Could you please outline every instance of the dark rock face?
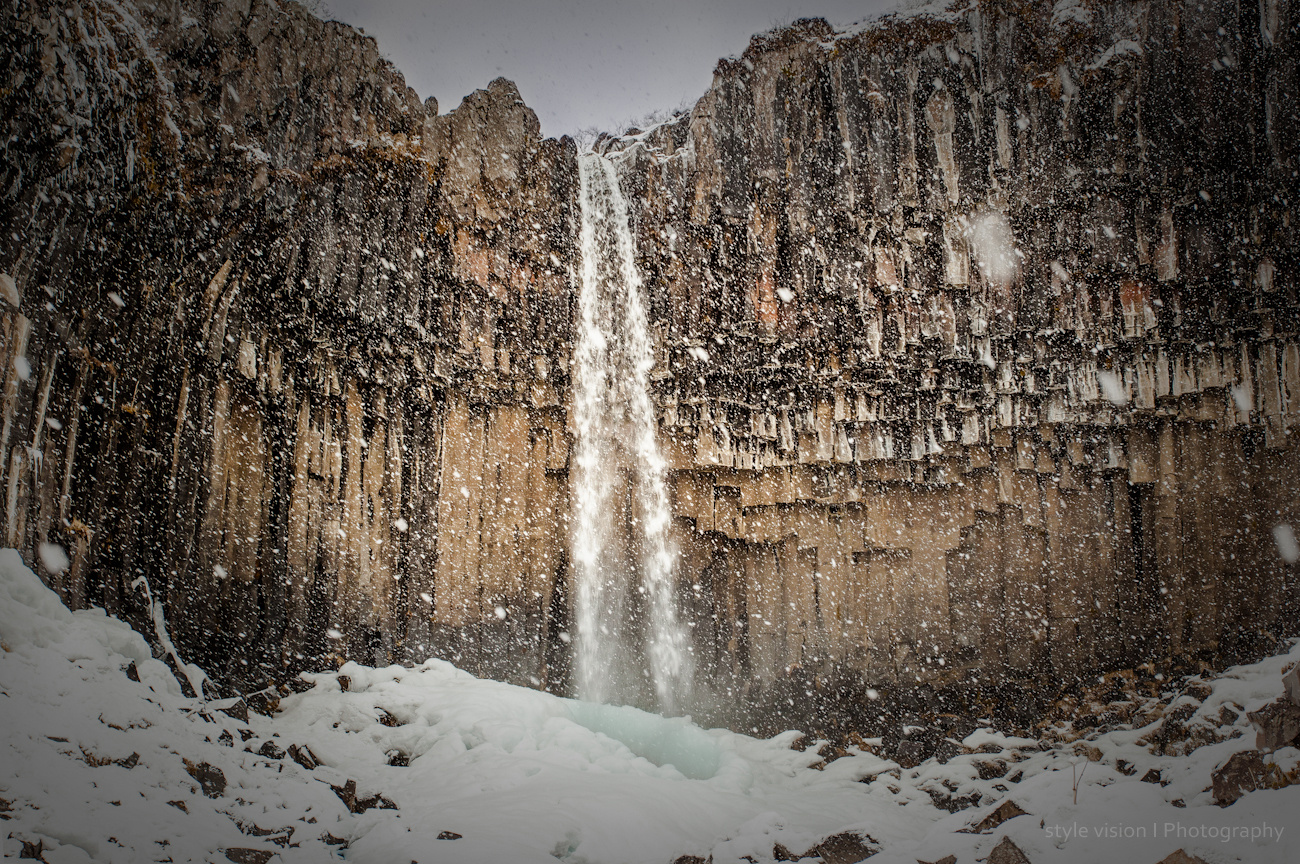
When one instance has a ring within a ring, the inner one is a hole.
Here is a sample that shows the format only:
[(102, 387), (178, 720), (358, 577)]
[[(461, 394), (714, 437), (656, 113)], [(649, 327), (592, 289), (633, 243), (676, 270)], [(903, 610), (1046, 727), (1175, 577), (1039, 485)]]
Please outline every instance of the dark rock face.
[[(1146, 0), (1057, 15), (1048, 4), (991, 5), (959, 15), (891, 18), (850, 37), (812, 20), (755, 39), (741, 60), (723, 62), (690, 116), (599, 146), (616, 159), (633, 213), (656, 345), (661, 442), (672, 471), (682, 590), (706, 676), (780, 690), (781, 680), (908, 684), (1069, 675), (1175, 653), (1233, 657), (1294, 625), (1296, 568), (1279, 555), (1273, 526), (1299, 522), (1300, 463), (1292, 439), (1300, 408), (1294, 193), (1297, 154), (1295, 10), (1275, 0), (1250, 7)], [(570, 322), (576, 294), (576, 151), (571, 141), (546, 140), (512, 84), (498, 79), (446, 115), (420, 102), (367, 38), (288, 2), (24, 5), (2, 10), (0, 306), (4, 390), (0, 461), (6, 540), (35, 561), (44, 542), (65, 548), (71, 563), (42, 573), (73, 607), (96, 604), (145, 625), (140, 576), (149, 578), (183, 653), (226, 681), (255, 686), (342, 655), (374, 664), (442, 655), (477, 673), (562, 688), (570, 612), (567, 588)]]
[(792, 665), (852, 664), (877, 681), (951, 680), (1010, 670), (1064, 674), (1172, 653), (1235, 653), (1294, 614), (1294, 574), (1269, 532), (1293, 520), (1300, 465), (1292, 439), (1300, 389), (1295, 296), (1296, 234), (1289, 210), (1298, 145), (1270, 122), (1294, 92), (1297, 48), (1285, 3), (1245, 14), (1230, 5), (1143, 2), (1059, 17), (1048, 4), (985, 7), (958, 16), (889, 19), (857, 36), (837, 38), (815, 20), (754, 41), (740, 61), (719, 64), (712, 88), (688, 117), (605, 147), (622, 162), (625, 185), (639, 202), (638, 245), (663, 342), (659, 396), (681, 515), (691, 522), (681, 545), (719, 615), (716, 664), (762, 679)]
[[(24, 4), (3, 10), (6, 88), (3, 219), (5, 410), (3, 472), (10, 487), (6, 541), (31, 553), (48, 541), (69, 550), (71, 565), (45, 575), (73, 607), (94, 603), (137, 620), (148, 614), (131, 582), (145, 574), (165, 603), (177, 643), (219, 676), (255, 684), (339, 653), (375, 662), (442, 652), (479, 671), (506, 674), (478, 657), (508, 656), (517, 675), (537, 672), (551, 587), (564, 571), (563, 478), (567, 449), (561, 403), (567, 360), (573, 145), (539, 138), (538, 123), (509, 82), (497, 80), (448, 116), (420, 103), (368, 39), (341, 25), (321, 22), (298, 6), (256, 2), (202, 7), (191, 3), (125, 6)], [(467, 627), (498, 605), (514, 613), (496, 629)], [(479, 652), (480, 639), (505, 649)]]

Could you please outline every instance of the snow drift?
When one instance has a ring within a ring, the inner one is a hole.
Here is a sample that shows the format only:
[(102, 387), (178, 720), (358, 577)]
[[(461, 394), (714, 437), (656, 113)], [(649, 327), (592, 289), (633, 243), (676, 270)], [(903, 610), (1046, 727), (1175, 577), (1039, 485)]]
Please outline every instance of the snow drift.
[[(1254, 741), (1244, 715), (1282, 694), (1281, 673), (1300, 660), (1300, 649), (1199, 681), (1204, 694), (1186, 719), (1215, 724), (1206, 744), (1155, 757), (1145, 743), (1157, 724), (1118, 726), (1073, 742), (1060, 730), (1036, 739), (984, 728), (960, 743), (960, 754), (909, 769), (860, 750), (825, 764), (814, 747), (795, 749), (796, 731), (764, 741), (627, 708), (583, 703), (472, 676), (441, 661), (376, 669), (348, 663), (336, 671), (303, 676), (310, 689), (282, 698), (271, 717), (248, 712), (240, 701), (189, 698), (139, 634), (98, 610), (69, 612), (11, 550), (0, 552), (0, 792), (6, 857), (37, 848), (49, 864), (72, 862), (208, 861), (539, 862), (670, 862), (685, 854), (722, 862), (765, 861), (831, 848), (825, 838), (848, 833), (875, 861), (982, 860), (1007, 836), (1034, 862), (1158, 861), (1179, 847), (1210, 862), (1292, 860), (1291, 818), (1300, 802), (1300, 786), (1251, 792), (1227, 809), (1214, 806), (1208, 788), (1211, 771)], [(1300, 752), (1286, 747), (1267, 758), (1294, 774)], [(978, 803), (953, 813), (935, 804), (964, 796)], [(1170, 711), (1194, 703), (1174, 696)]]

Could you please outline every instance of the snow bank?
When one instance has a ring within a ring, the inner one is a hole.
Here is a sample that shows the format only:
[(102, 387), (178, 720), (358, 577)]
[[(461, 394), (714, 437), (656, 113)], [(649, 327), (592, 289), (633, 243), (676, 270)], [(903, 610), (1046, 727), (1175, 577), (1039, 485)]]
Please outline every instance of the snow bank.
[[(336, 672), (306, 676), (314, 688), (284, 699), (274, 719), (253, 714), (246, 724), (182, 693), (174, 677), (137, 633), (99, 611), (70, 613), (11, 550), (0, 552), (0, 751), (4, 754), (0, 796), (9, 806), (5, 854), (17, 854), (23, 841), (43, 843), (46, 861), (225, 860), (222, 850), (248, 848), (272, 852), (278, 861), (321, 861), (337, 856), (356, 861), (664, 862), (686, 853), (707, 855), (719, 843), (743, 850), (789, 833), (810, 841), (860, 817), (871, 793), (851, 770), (814, 771), (817, 754), (789, 749), (796, 732), (767, 742), (631, 709), (579, 702), (471, 676), (439, 660), (416, 667), (373, 669), (348, 662)], [(337, 792), (354, 780), (357, 799), (380, 794), (399, 808), (351, 813)], [(226, 788), (211, 799), (186, 764), (220, 770)], [(291, 744), (321, 759), (310, 771), (287, 754)], [(880, 768), (881, 760), (863, 755), (862, 770)], [(140, 682), (127, 677), (132, 663)]]
[[(307, 677), (312, 689), (284, 699), (276, 716), (235, 719), (211, 703), (187, 697), (140, 636), (98, 610), (70, 613), (10, 549), (0, 555), (0, 803), (6, 855), (18, 856), (23, 842), (41, 843), (48, 863), (261, 860), (237, 849), (265, 853), (271, 861), (462, 862), (663, 864), (687, 853), (725, 864), (774, 861), (778, 846), (799, 855), (844, 830), (866, 835), (881, 850), (872, 863), (983, 859), (1007, 835), (1035, 862), (1157, 862), (1179, 847), (1208, 861), (1290, 862), (1299, 838), (1289, 833), (1300, 787), (1251, 792), (1229, 808), (1214, 807), (1206, 790), (1213, 769), (1253, 743), (1243, 715), (1223, 727), (1221, 711), (1258, 707), (1281, 693), (1281, 672), (1300, 659), (1300, 649), (1195, 682), (1207, 693), (1186, 722), (1220, 722), (1221, 740), (1171, 755), (1154, 755), (1148, 742), (1160, 720), (1056, 743), (980, 729), (962, 741), (964, 754), (906, 769), (870, 753), (857, 752), (822, 766), (816, 752), (791, 749), (798, 732), (762, 740), (631, 709), (575, 701), (475, 677), (435, 659), (414, 668), (348, 665)], [(1009, 799), (1025, 812), (982, 833), (966, 833)], [(1284, 771), (1294, 771), (1300, 753), (1290, 748), (1273, 756)], [(979, 803), (953, 813), (937, 805), (958, 797)], [(1258, 832), (1256, 837), (1219, 839), (1234, 828)], [(1154, 768), (1165, 785), (1140, 779)]]

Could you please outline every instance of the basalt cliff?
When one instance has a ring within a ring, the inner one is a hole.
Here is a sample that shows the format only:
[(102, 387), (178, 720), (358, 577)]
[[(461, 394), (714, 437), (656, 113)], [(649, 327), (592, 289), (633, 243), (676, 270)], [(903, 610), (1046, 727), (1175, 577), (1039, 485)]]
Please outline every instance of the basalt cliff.
[[(681, 603), (702, 677), (758, 695), (792, 680), (905, 689), (1067, 679), (1162, 658), (1232, 660), (1296, 632), (1300, 398), (1295, 201), (1300, 160), (1300, 10), (1284, 0), (1021, 3), (1005, 0), (893, 15), (847, 33), (807, 20), (755, 38), (742, 56), (719, 62), (712, 86), (687, 115), (595, 143), (616, 165), (632, 217), (656, 357), (652, 378), (661, 449), (668, 461)], [(569, 548), (573, 318), (578, 288), (576, 145), (547, 138), (511, 83), (498, 79), (445, 115), (419, 100), (367, 37), (286, 1), (26, 0), (1, 9), (0, 280), (4, 384), (0, 456), (3, 531), (72, 606), (100, 605), (152, 632), (144, 576), (182, 652), (234, 687), (257, 687), (344, 656), (375, 664), (443, 656), (476, 673), (564, 690), (573, 617)]]

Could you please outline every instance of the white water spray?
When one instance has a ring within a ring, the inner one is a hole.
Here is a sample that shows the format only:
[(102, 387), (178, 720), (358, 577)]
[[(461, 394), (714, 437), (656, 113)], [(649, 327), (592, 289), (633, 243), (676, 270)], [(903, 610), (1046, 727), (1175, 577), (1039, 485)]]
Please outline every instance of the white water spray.
[[(647, 387), (653, 356), (625, 200), (621, 194), (613, 165), (601, 155), (589, 153), (579, 156), (582, 272), (578, 336), (574, 359), (574, 409), (577, 429), (573, 555), (576, 573), (578, 633), (576, 655), (580, 698), (596, 701), (636, 702), (648, 675), (661, 712), (673, 712), (683, 704), (691, 678), (689, 642), (676, 614), (674, 555), (668, 536), (670, 514), (665, 479), (665, 463), (657, 448), (655, 411)], [(624, 474), (631, 482), (630, 500), (625, 500)]]

